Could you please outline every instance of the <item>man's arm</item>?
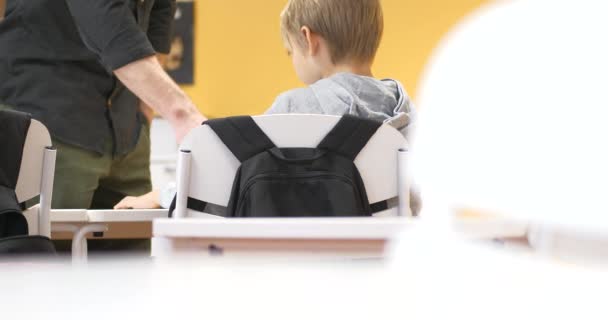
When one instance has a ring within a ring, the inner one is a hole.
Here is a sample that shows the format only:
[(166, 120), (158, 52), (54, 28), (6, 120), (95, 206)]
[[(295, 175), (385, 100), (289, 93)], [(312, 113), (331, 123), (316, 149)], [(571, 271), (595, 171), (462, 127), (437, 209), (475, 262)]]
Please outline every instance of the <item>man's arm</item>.
[[(171, 50), (171, 37), (173, 33), (174, 16), (177, 5), (175, 0), (155, 0), (151, 13), (147, 34), (148, 39), (157, 53), (156, 56), (162, 67), (165, 68), (167, 57)], [(140, 100), (140, 110), (149, 122), (153, 121), (154, 114), (154, 110), (142, 100)]]
[[(153, 120), (155, 115), (155, 110), (148, 105), (142, 100), (140, 98), (140, 103), (139, 108), (142, 113), (150, 124)], [(165, 54), (157, 54), (156, 56), (159, 62), (164, 69), (164, 67), (167, 59), (167, 55)]]
[(180, 141), (191, 129), (200, 125), (205, 119), (187, 96), (162, 68), (156, 57), (152, 56), (135, 61), (114, 71), (119, 80), (136, 95), (147, 105), (151, 106), (172, 124), (176, 132), (177, 141)]
[(113, 71), (119, 80), (145, 103), (152, 107), (172, 124), (179, 142), (191, 128), (200, 125), (204, 118), (186, 95), (164, 71), (154, 56), (156, 52), (148, 40), (146, 35), (138, 26), (132, 13), (124, 0), (65, 0), (85, 45), (99, 56), (103, 64)]

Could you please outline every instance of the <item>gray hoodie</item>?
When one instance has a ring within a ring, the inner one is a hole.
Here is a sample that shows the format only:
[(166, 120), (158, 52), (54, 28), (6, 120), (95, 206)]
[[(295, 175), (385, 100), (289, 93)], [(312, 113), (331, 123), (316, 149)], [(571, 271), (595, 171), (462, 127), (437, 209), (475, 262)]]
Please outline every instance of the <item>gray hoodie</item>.
[(338, 115), (348, 114), (381, 121), (389, 124), (401, 131), (406, 137), (413, 117), (413, 109), (412, 104), (402, 85), (398, 81), (390, 79), (379, 80), (369, 77), (361, 76), (349, 73), (338, 73), (328, 78), (320, 80), (306, 88), (301, 88), (288, 91), (278, 96), (272, 106), (266, 113), (271, 114), (300, 113)]

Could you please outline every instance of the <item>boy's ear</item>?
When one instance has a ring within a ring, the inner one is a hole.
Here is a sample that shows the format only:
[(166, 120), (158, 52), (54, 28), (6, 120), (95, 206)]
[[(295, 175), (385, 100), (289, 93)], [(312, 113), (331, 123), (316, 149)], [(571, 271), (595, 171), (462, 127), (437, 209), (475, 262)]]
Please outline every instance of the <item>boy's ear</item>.
[(313, 56), (317, 54), (319, 46), (319, 36), (311, 31), (309, 27), (305, 26), (303, 26), (300, 30), (301, 34), (304, 38), (306, 42), (307, 46), (306, 48), (308, 52), (308, 55)]

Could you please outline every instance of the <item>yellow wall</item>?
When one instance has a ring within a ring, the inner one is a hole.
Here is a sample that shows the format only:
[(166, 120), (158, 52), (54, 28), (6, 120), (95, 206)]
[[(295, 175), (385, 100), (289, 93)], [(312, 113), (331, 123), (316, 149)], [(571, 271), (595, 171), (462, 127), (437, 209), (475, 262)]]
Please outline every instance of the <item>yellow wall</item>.
[[(281, 42), (279, 27), (279, 14), (287, 0), (195, 0), (195, 31), (196, 42), (195, 59), (195, 85), (183, 87), (203, 112), (209, 117), (262, 113), (272, 102), (275, 96), (284, 91), (302, 85), (297, 79)], [(402, 81), (412, 96), (416, 91), (416, 85), (426, 61), (440, 38), (461, 18), (482, 4), (485, 0), (383, 0), (385, 19), (385, 35), (374, 68), (375, 77), (391, 77)]]

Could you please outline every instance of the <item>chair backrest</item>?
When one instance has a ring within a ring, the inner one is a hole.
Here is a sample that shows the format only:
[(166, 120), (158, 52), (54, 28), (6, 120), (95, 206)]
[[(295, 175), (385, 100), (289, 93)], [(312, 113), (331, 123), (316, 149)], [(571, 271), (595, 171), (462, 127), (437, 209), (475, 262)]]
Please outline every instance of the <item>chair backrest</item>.
[(45, 126), (40, 122), (36, 120), (32, 120), (29, 128), (24, 147), (20, 171), (16, 187), (16, 193), (19, 203), (33, 198), (41, 194), (41, 187), (44, 158), (46, 148), (52, 146), (50, 135)]
[[(240, 163), (237, 159), (226, 147), (210, 127), (205, 125), (194, 129), (184, 140), (181, 146), (181, 150), (189, 150), (191, 158), (186, 186), (188, 196), (208, 202), (223, 206), (228, 206), (233, 181)], [(407, 148), (407, 141), (395, 128), (383, 124), (354, 161), (364, 182), (370, 203), (377, 202), (397, 197), (399, 193), (397, 168), (398, 158), (398, 150)], [(291, 115), (266, 115), (253, 117), (258, 126), (263, 130), (276, 146), (280, 148), (294, 147), (315, 148), (339, 120), (340, 116), (289, 114)], [(180, 181), (178, 181), (178, 195), (180, 192)], [(187, 215), (193, 215), (190, 210)]]
[(40, 200), (38, 208), (34, 214), (37, 218), (33, 220), (30, 215), (26, 214), (31, 231), (35, 234), (50, 237), (50, 214), (53, 186), (55, 166), (56, 152), (52, 147), (52, 143), (50, 135), (45, 126), (40, 122), (32, 119), (25, 142), (20, 170), (15, 191), (19, 202), (24, 202), (40, 195)]

